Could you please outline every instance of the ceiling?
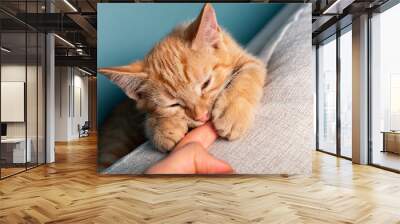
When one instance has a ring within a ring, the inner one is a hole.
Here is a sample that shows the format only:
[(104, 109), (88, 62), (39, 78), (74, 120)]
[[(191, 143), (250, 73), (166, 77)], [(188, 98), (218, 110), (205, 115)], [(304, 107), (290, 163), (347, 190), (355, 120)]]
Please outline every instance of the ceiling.
[[(97, 26), (96, 11), (96, 6), (99, 1), (94, 0), (20, 0), (0, 0), (0, 22), (2, 33), (2, 45), (13, 50), (8, 53), (2, 52), (3, 60), (11, 60), (15, 61), (22, 60), (26, 54), (28, 58), (36, 54), (37, 48), (31, 40), (37, 33), (50, 32), (57, 34), (55, 38), (55, 43), (56, 65), (64, 65), (85, 67), (88, 70), (96, 71), (96, 44), (97, 40), (96, 31)], [(34, 35), (28, 34), (30, 32), (36, 33)], [(26, 39), (24, 32), (28, 33)]]
[(32, 61), (36, 60), (37, 55), (45, 55), (41, 52), (43, 52), (45, 47), (44, 44), (44, 35), (37, 33), (27, 33), (25, 36), (25, 33), (2, 33), (1, 38), (1, 42), (3, 47), (11, 51), (6, 53), (2, 51), (2, 62), (25, 63), (25, 60)]
[(372, 12), (390, 0), (322, 0), (318, 0), (313, 3), (313, 19), (312, 24), (313, 40), (313, 44), (317, 44), (326, 39), (334, 34), (338, 31), (351, 24), (354, 16), (356, 17), (364, 13)]
[[(3, 43), (4, 47), (6, 42), (15, 49), (15, 54), (24, 53), (25, 39), (23, 38), (25, 31), (54, 32), (59, 36), (55, 39), (56, 51), (56, 65), (85, 66), (94, 71), (96, 70), (97, 14), (96, 10), (97, 3), (106, 2), (150, 2), (129, 0), (124, 1), (100, 0), (0, 0), (0, 24), (4, 39)], [(289, 2), (305, 3), (312, 3), (313, 13), (313, 42), (316, 43), (335, 32), (339, 23), (342, 27), (351, 22), (351, 17), (365, 11), (380, 6), (388, 0), (307, 0), (301, 1), (297, 0), (293, 0)], [(28, 44), (28, 53), (34, 51), (34, 45)], [(269, 2), (286, 2), (288, 1), (274, 0)]]

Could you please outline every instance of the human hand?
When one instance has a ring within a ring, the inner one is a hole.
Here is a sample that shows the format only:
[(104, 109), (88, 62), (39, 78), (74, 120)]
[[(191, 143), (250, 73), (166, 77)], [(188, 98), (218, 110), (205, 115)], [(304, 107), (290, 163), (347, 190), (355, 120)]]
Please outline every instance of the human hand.
[(144, 173), (149, 174), (226, 174), (233, 173), (232, 167), (227, 163), (214, 157), (208, 153), (209, 146), (216, 140), (218, 136), (211, 122), (205, 124), (192, 130), (178, 143), (174, 149), (168, 156), (151, 167)]

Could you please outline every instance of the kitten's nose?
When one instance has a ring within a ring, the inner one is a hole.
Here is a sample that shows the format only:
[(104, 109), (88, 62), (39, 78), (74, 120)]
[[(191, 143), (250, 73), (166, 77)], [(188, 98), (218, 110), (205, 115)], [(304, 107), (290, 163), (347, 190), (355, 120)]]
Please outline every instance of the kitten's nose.
[(205, 113), (201, 115), (196, 116), (195, 120), (198, 121), (204, 122), (208, 121), (210, 117), (209, 116), (208, 112)]

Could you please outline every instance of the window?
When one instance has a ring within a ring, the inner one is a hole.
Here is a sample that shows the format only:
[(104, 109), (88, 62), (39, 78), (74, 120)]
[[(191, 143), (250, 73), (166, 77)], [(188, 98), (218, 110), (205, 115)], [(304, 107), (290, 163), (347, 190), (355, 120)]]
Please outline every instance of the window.
[[(0, 113), (7, 116), (2, 116), (0, 122), (2, 127), (1, 134), (2, 137), (0, 147), (0, 179), (10, 176), (45, 163), (45, 60), (46, 56), (45, 47), (46, 41), (45, 34), (18, 21), (10, 15), (0, 12), (0, 18), (8, 23), (0, 23), (0, 34), (0, 72), (0, 88), (1, 92), (0, 103)], [(43, 1), (25, 2), (17, 2), (21, 10), (21, 16), (25, 13), (33, 13), (40, 12)], [(0, 6), (5, 6), (12, 3), (0, 1)]]
[(396, 74), (391, 74), (390, 79), (391, 77), (390, 84), (390, 123), (390, 130), (400, 130), (400, 73)]
[(332, 153), (336, 153), (336, 74), (336, 37), (334, 36), (318, 47), (318, 57), (317, 61), (318, 65), (318, 131), (318, 149), (324, 151)]
[(340, 152), (341, 156), (352, 158), (352, 38), (351, 25), (342, 31), (340, 38), (340, 123), (341, 121), (340, 130), (340, 144), (341, 142)]
[(370, 159), (373, 164), (397, 170), (400, 170), (400, 76), (400, 65), (399, 61), (400, 43), (400, 32), (398, 32), (398, 23), (400, 20), (400, 5), (397, 5), (381, 13), (373, 15), (371, 19), (371, 64), (372, 68), (371, 73), (371, 109), (370, 113), (371, 127), (370, 131), (372, 144)]
[(350, 159), (352, 156), (352, 26), (350, 25), (331, 37), (319, 44), (317, 52), (317, 86), (318, 90), (317, 101), (318, 128), (317, 130), (318, 150), (330, 153)]

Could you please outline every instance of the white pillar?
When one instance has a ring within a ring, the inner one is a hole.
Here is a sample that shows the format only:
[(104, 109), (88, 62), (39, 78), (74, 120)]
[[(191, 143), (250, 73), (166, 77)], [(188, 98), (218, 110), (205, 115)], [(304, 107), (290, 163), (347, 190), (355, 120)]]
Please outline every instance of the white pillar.
[(352, 55), (353, 68), (352, 91), (353, 98), (352, 101), (352, 162), (359, 164), (368, 164), (368, 15), (362, 15), (354, 19), (353, 18), (352, 29)]
[(46, 39), (46, 59), (47, 63), (46, 72), (46, 128), (46, 163), (51, 163), (55, 161), (55, 147), (54, 143), (55, 127), (55, 49), (54, 34), (47, 34)]
[[(55, 44), (54, 35), (51, 33), (46, 34), (46, 163), (50, 163), (55, 162), (55, 146), (54, 142), (55, 130)], [(46, 1), (46, 12), (51, 13), (49, 12), (54, 12), (54, 6), (50, 1)]]

